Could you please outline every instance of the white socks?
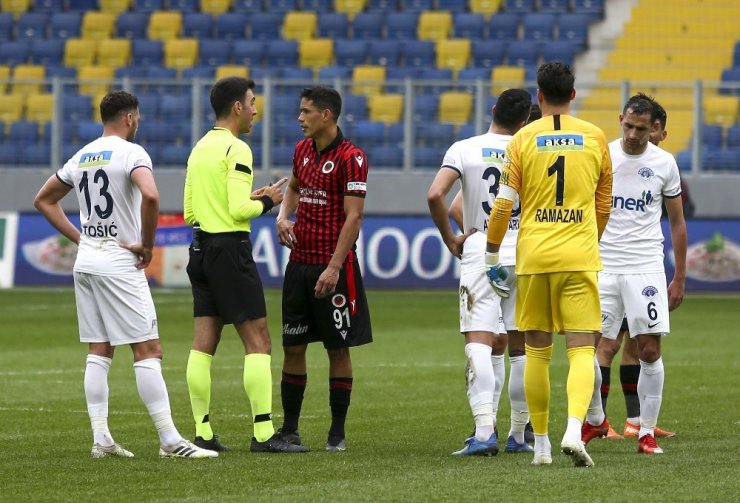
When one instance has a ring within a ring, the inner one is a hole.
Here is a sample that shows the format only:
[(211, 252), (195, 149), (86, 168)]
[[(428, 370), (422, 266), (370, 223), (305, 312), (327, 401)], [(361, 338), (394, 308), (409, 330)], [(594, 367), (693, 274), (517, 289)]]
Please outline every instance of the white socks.
[(640, 360), (640, 364), (641, 368), (637, 388), (640, 405), (641, 416), (639, 438), (647, 434), (654, 435), (654, 429), (656, 425), (662, 401), (662, 393), (664, 381), (664, 369), (662, 357), (652, 363), (648, 363)]
[(491, 359), (494, 376), (493, 406), (494, 424), (497, 422), (497, 414), (499, 403), (506, 377), (505, 370), (505, 362), (504, 355), (491, 355)]
[(526, 425), (529, 419), (528, 409), (524, 392), (524, 370), (526, 355), (510, 357), (510, 372), (508, 390), (510, 399), (511, 413), (511, 423), (509, 436), (513, 436), (518, 444), (524, 443), (524, 433)]
[(475, 436), (478, 441), (487, 441), (492, 434), (494, 429), (493, 398), (495, 385), (494, 371), (491, 362), (491, 347), (485, 344), (477, 343), (467, 343), (464, 350), (468, 360), (468, 385), (467, 394), (476, 425), (476, 431)]
[(161, 370), (161, 359), (151, 358), (133, 363), (138, 391), (150, 415), (160, 436), (160, 444), (170, 446), (177, 444), (182, 438), (175, 426), (172, 419), (168, 394)]
[(587, 419), (588, 423), (594, 426), (601, 425), (605, 419), (605, 415), (603, 409), (601, 397), (602, 373), (596, 356), (594, 356), (595, 378), (593, 394), (587, 412)]
[(568, 416), (567, 425), (565, 433), (563, 439), (568, 439), (575, 442), (581, 442), (581, 433), (583, 422), (581, 419), (572, 416)]
[(106, 447), (111, 447), (115, 444), (108, 427), (108, 375), (112, 360), (106, 357), (89, 354), (87, 356), (84, 378), (84, 387), (89, 417), (93, 431), (94, 443)]

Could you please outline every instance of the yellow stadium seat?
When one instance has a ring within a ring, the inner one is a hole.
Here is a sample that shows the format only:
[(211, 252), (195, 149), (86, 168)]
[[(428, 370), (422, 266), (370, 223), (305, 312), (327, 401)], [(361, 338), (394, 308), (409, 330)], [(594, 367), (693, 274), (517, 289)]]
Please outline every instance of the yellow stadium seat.
[(7, 81), (10, 79), (11, 71), (10, 67), (7, 65), (0, 65), (0, 94), (3, 94), (5, 92)]
[(3, 122), (7, 124), (20, 120), (22, 115), (24, 104), (24, 100), (22, 96), (11, 94), (0, 94), (0, 122)]
[(108, 12), (117, 15), (124, 12), (128, 11), (131, 5), (131, 0), (100, 0), (99, 3), (100, 11), (104, 12)]
[(95, 95), (91, 97), (92, 112), (92, 117), (93, 121), (100, 123), (102, 120), (100, 114), (100, 104), (103, 98), (105, 97), (106, 93), (101, 93)]
[(353, 89), (353, 93), (369, 96), (381, 93), (386, 76), (386, 71), (385, 67), (377, 65), (358, 65), (353, 68), (353, 78), (354, 84)]
[(97, 46), (97, 65), (114, 68), (124, 67), (128, 65), (131, 57), (131, 41), (127, 39), (112, 39), (100, 41)]
[(452, 39), (450, 40), (438, 40), (436, 44), (436, 63), (438, 68), (448, 68), (457, 71), (468, 66), (471, 52), (471, 42), (467, 39)]
[(367, 0), (335, 0), (334, 4), (334, 8), (337, 13), (343, 13), (347, 14), (350, 20), (353, 20), (356, 15), (364, 10)]
[(150, 16), (148, 28), (148, 38), (151, 40), (161, 40), (165, 41), (178, 38), (182, 30), (182, 13), (177, 11), (155, 11)]
[(439, 103), (439, 121), (443, 123), (450, 123), (459, 125), (468, 123), (471, 115), (473, 103), (473, 96), (469, 93), (454, 91), (448, 91), (440, 94)]
[(704, 112), (704, 122), (710, 124), (718, 124), (727, 128), (736, 124), (738, 117), (738, 110), (739, 100), (738, 96), (720, 95), (715, 96), (705, 96), (703, 100)]
[(487, 19), (492, 15), (498, 12), (501, 6), (502, 0), (470, 0), (470, 11), (474, 13), (478, 13), (483, 15)]
[(97, 43), (93, 40), (73, 39), (68, 39), (65, 44), (64, 62), (65, 66), (72, 67), (76, 67), (89, 66), (93, 64), (96, 52)]
[(399, 94), (380, 94), (369, 97), (369, 119), (372, 121), (381, 122), (387, 124), (392, 124), (399, 123), (402, 119), (404, 108), (404, 104), (403, 95)]
[(333, 43), (333, 39), (320, 39), (301, 40), (299, 43), (299, 58), (301, 67), (318, 68), (331, 65), (334, 58)]
[(28, 96), (26, 104), (26, 120), (43, 124), (51, 121), (53, 117), (54, 107), (54, 95), (46, 92), (41, 94), (32, 94)]
[(198, 58), (198, 40), (191, 38), (189, 39), (176, 39), (166, 40), (164, 45), (165, 61), (165, 66), (172, 68), (181, 69), (195, 66)]
[[(506, 89), (520, 87), (525, 80), (525, 70), (523, 67), (515, 66), (506, 66), (502, 65), (494, 67), (491, 73), (491, 80), (494, 85), (491, 88), (491, 94), (498, 96)], [(501, 85), (497, 85), (500, 81)]]
[(230, 77), (236, 77), (249, 78), (249, 70), (247, 67), (238, 65), (222, 65), (216, 68), (215, 76), (215, 80), (217, 81), (223, 78)]
[(45, 66), (41, 65), (30, 65), (25, 64), (21, 65), (17, 65), (13, 70), (13, 79), (21, 81), (29, 81), (27, 82), (17, 82), (12, 85), (12, 92), (15, 94), (27, 94), (40, 92), (43, 81), (46, 75)]
[(77, 76), (80, 82), (79, 89), (79, 94), (90, 95), (106, 94), (109, 90), (114, 76), (114, 70), (111, 68), (93, 66), (79, 68)]
[(88, 11), (84, 14), (82, 22), (81, 35), (83, 39), (101, 40), (110, 38), (113, 32), (115, 23), (117, 16), (108, 12)]
[(421, 13), (418, 21), (417, 34), (419, 40), (439, 40), (448, 38), (452, 29), (452, 16), (450, 12), (446, 11), (425, 11)]
[(290, 11), (285, 14), (282, 29), (282, 38), (288, 40), (301, 40), (310, 39), (315, 36), (317, 29), (317, 16), (315, 12), (305, 11)]
[(230, 0), (200, 0), (200, 10), (201, 12), (213, 15), (220, 15), (228, 11), (231, 7), (232, 1)]
[(13, 14), (17, 16), (28, 11), (32, 3), (32, 0), (2, 0), (0, 3), (0, 11), (4, 12), (8, 12)]

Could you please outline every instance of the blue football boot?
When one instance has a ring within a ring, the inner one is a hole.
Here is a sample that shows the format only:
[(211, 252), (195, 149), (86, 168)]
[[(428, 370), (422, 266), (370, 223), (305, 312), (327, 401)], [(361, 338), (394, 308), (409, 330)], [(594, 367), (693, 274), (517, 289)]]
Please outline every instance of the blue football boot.
[(506, 443), (505, 452), (508, 453), (530, 453), (535, 452), (533, 448), (525, 442), (521, 444), (517, 443), (513, 436), (509, 436)]
[(499, 452), (497, 433), (493, 432), (487, 441), (480, 441), (473, 437), (467, 438), (465, 441), (465, 447), (458, 451), (451, 453), (455, 456), (494, 456)]

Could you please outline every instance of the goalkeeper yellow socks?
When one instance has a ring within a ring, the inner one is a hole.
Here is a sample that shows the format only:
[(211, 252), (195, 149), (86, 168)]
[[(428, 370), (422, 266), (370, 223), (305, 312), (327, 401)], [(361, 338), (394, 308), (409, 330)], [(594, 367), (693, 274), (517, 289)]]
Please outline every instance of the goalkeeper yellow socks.
[(272, 408), (272, 378), (270, 366), (271, 356), (267, 354), (255, 353), (245, 355), (243, 380), (245, 390), (249, 399), (254, 420), (254, 436), (258, 442), (264, 442), (274, 434), (274, 429), (271, 416)]
[(524, 387), (526, 399), (529, 408), (530, 418), (534, 432), (538, 435), (546, 435), (548, 432), (549, 414), (550, 392), (549, 365), (552, 355), (553, 349), (552, 345), (542, 348), (536, 348), (525, 344), (526, 359), (524, 373)]
[(583, 421), (587, 413), (589, 405), (594, 389), (594, 380), (595, 376), (594, 361), (594, 356), (595, 350), (593, 346), (581, 346), (567, 349), (567, 354), (569, 362), (569, 369), (567, 381), (568, 416), (577, 418)]
[(196, 350), (191, 350), (187, 364), (186, 377), (196, 429), (196, 436), (202, 437), (205, 441), (213, 438), (213, 432), (209, 420), (209, 414), (211, 390), (211, 377), (210, 372), (213, 356)]

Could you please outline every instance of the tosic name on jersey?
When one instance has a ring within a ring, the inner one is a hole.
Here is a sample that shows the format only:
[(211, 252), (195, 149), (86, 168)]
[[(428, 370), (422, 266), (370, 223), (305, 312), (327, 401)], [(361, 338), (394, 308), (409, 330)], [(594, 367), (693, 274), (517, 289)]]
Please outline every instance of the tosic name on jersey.
[(574, 223), (582, 223), (583, 219), (583, 210), (579, 209), (578, 210), (555, 208), (537, 208), (535, 216), (535, 221), (540, 222)]

